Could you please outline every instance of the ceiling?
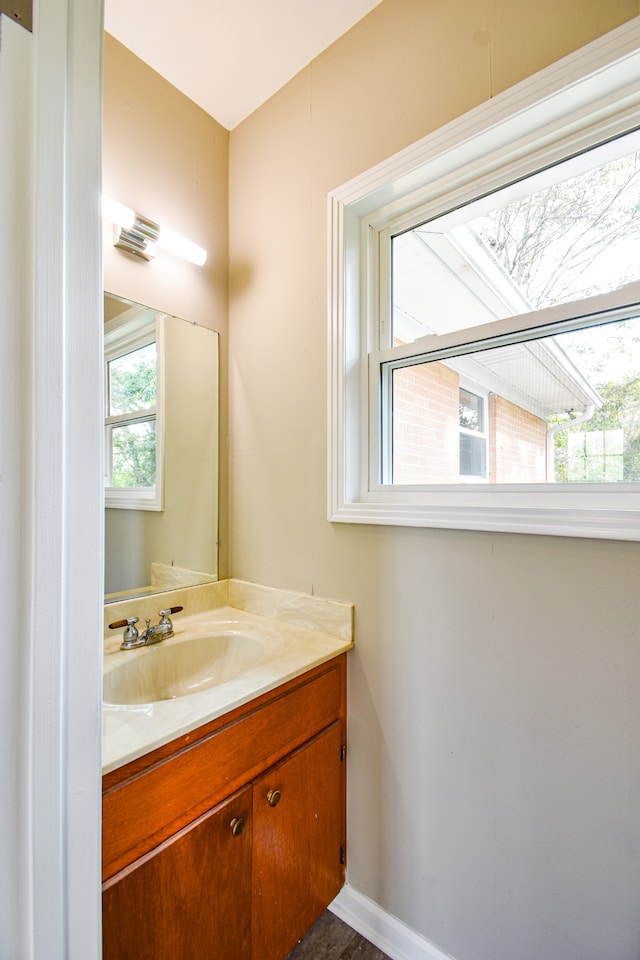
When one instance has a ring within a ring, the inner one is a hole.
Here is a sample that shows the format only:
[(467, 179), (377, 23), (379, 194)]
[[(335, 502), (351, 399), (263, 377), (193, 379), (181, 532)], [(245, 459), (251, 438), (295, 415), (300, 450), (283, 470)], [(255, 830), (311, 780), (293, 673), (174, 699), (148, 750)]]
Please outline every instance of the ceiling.
[(105, 29), (228, 129), (232, 129), (382, 0), (184, 0), (180, 3), (169, 0), (105, 0)]

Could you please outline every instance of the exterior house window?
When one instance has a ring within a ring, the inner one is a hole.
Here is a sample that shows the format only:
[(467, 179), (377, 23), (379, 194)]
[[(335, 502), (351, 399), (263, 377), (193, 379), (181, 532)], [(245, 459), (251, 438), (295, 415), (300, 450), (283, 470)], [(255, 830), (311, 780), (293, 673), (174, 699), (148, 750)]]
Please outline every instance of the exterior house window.
[(640, 539), (640, 429), (634, 414), (640, 400), (640, 93), (627, 95), (640, 68), (638, 25), (626, 26), (459, 119), (331, 194), (331, 384), (329, 517), (337, 521), (408, 524), (630, 539)]
[(483, 480), (487, 478), (487, 425), (486, 398), (461, 387), (459, 393), (459, 472), (462, 479), (470, 479)]
[(126, 309), (116, 317), (108, 319), (105, 326), (105, 502), (107, 507), (116, 508), (154, 510), (162, 510), (162, 346), (161, 326), (152, 311), (125, 304)]

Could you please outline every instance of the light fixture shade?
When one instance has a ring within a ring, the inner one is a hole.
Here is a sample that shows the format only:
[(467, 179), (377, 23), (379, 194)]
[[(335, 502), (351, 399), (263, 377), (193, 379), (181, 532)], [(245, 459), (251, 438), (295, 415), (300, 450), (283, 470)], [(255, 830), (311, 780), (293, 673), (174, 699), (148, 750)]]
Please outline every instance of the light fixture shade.
[(158, 247), (173, 253), (199, 266), (203, 265), (206, 261), (207, 257), (207, 252), (203, 248), (168, 228), (161, 226), (159, 236), (157, 243)]
[(107, 196), (102, 195), (102, 218), (122, 228), (128, 229), (133, 226), (135, 219), (135, 212), (131, 209)]
[(183, 258), (199, 266), (203, 265), (207, 259), (207, 251), (203, 248), (172, 230), (164, 227), (109, 197), (102, 195), (102, 217), (116, 225), (116, 237), (113, 243), (116, 247), (145, 260), (151, 260), (155, 255), (156, 246)]
[(155, 257), (155, 249), (160, 230), (160, 225), (136, 213), (133, 225), (128, 229), (120, 228), (114, 243), (117, 248), (148, 261)]

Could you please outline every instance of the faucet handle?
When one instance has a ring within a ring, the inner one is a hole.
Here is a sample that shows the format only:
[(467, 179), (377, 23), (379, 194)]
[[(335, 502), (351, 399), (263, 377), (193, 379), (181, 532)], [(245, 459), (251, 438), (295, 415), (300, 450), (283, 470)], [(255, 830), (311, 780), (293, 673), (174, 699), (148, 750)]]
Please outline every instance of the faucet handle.
[(161, 619), (161, 623), (166, 621), (169, 616), (182, 611), (184, 606), (174, 606), (169, 608), (159, 611), (159, 615)]
[(124, 631), (121, 649), (128, 649), (137, 645), (138, 639), (138, 632), (135, 626), (139, 619), (137, 616), (128, 618), (113, 622), (108, 625), (110, 629), (115, 629), (126, 628)]
[(108, 625), (109, 629), (119, 629), (125, 627), (131, 627), (137, 623), (139, 619), (138, 617), (132, 617), (123, 619), (113, 622)]

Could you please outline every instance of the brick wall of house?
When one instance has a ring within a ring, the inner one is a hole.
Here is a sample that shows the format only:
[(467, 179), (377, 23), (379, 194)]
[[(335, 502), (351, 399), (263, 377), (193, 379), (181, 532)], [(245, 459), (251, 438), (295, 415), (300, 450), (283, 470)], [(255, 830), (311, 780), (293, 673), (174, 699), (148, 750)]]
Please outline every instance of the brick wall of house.
[(489, 481), (497, 483), (526, 482), (546, 482), (546, 422), (507, 400), (495, 394), (489, 395)]
[(395, 370), (394, 376), (393, 446), (394, 454), (394, 482), (406, 484), (417, 483), (454, 483), (459, 481), (459, 375), (440, 362), (431, 362)]
[[(440, 362), (432, 362), (399, 369), (394, 372), (394, 401), (393, 422), (394, 484), (459, 483), (459, 374)], [(546, 482), (546, 422), (496, 394), (490, 394), (488, 405), (489, 481), (495, 483)]]

